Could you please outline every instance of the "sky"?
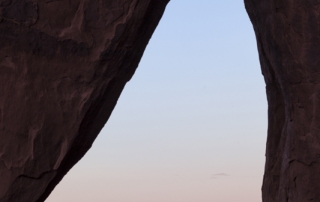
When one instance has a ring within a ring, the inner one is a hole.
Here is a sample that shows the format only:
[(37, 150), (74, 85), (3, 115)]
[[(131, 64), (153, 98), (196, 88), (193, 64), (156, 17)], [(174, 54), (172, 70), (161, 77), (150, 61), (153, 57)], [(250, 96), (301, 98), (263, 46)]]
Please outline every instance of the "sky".
[(171, 0), (160, 23), (151, 39), (132, 81), (128, 82), (108, 122), (85, 157), (68, 173), (45, 202), (191, 202), (261, 202), (261, 189), (265, 158), (265, 149), (267, 129), (267, 106), (264, 82), (259, 63), (255, 37), (252, 26), (245, 10), (243, 1), (229, 0)]

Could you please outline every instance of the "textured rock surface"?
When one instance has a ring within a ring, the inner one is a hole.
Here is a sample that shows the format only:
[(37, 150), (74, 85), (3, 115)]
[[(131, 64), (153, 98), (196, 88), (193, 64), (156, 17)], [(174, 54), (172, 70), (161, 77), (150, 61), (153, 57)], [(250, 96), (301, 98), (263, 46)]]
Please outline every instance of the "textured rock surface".
[(320, 84), (320, 1), (290, 0), (245, 0), (246, 8), (254, 27), (256, 35), (262, 71), (265, 78), (269, 110), (269, 120), (265, 172), (262, 190), (263, 202), (295, 202), (320, 201)]
[(0, 140), (0, 202), (43, 202), (55, 186), (75, 163), (85, 154), (109, 117), (125, 84), (132, 76), (139, 62), (145, 48), (164, 11), (165, 7), (169, 0), (71, 0), (0, 0)]

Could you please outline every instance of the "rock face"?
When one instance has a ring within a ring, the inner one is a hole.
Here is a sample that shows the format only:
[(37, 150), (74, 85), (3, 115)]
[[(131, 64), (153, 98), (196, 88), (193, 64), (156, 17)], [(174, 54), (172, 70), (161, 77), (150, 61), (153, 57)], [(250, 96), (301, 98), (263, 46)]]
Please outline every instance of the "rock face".
[(320, 84), (320, 1), (286, 0), (245, 0), (246, 8), (252, 22), (256, 35), (262, 71), (265, 79), (269, 108), (268, 112), (269, 120), (265, 172), (262, 190), (263, 202), (295, 202), (320, 201)]
[(0, 0), (0, 140), (0, 202), (43, 202), (53, 189), (74, 164), (78, 162), (91, 146), (94, 140), (108, 119), (126, 82), (132, 77), (148, 42), (163, 13), (168, 0), (45, 0)]

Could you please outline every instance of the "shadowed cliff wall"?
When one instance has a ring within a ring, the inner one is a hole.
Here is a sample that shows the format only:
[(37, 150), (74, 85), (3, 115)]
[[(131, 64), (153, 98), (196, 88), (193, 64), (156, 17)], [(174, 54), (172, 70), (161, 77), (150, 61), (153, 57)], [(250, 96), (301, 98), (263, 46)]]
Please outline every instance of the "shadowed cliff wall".
[(0, 2), (0, 146), (0, 202), (39, 202), (44, 201), (54, 188), (73, 165), (77, 163), (91, 146), (94, 140), (108, 119), (125, 84), (133, 75), (145, 48), (163, 13), (168, 0), (109, 0), (97, 1), (93, 0), (57, 1), (23, 0), (5, 0)]
[(265, 78), (267, 95), (269, 108), (268, 112), (269, 120), (265, 170), (262, 191), (263, 202), (289, 202), (320, 201), (320, 166), (319, 162), (320, 154), (320, 58), (320, 1), (286, 0), (275, 0), (267, 1), (245, 0), (246, 8), (252, 22), (256, 35), (262, 72)]

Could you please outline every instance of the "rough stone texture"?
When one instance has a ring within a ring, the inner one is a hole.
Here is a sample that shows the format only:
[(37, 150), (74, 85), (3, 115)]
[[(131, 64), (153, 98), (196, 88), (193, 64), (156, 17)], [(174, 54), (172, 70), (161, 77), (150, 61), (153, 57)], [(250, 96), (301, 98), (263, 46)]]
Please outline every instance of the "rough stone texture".
[(145, 48), (164, 11), (165, 7), (169, 0), (16, 0), (0, 0), (0, 141), (0, 202), (39, 202), (44, 201), (56, 185), (70, 169), (87, 151), (109, 117), (125, 84), (132, 76), (139, 62)]
[(268, 112), (269, 120), (265, 172), (262, 190), (263, 202), (295, 202), (320, 201), (320, 75), (320, 1), (316, 0), (245, 0), (246, 8), (252, 22), (256, 35), (262, 71), (265, 79), (269, 108)]

